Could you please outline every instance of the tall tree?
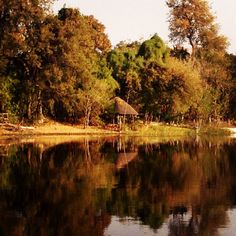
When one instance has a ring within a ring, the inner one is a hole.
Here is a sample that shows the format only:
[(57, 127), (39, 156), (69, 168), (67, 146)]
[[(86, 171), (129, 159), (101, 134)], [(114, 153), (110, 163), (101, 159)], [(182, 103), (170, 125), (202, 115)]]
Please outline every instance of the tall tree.
[(111, 73), (104, 60), (105, 53), (110, 50), (111, 44), (104, 31), (105, 27), (92, 16), (85, 16), (80, 13), (78, 9), (64, 8), (59, 11), (58, 16), (51, 22), (53, 31), (55, 36), (51, 43), (53, 52), (52, 57), (52, 63), (47, 66), (45, 72), (45, 77), (48, 78), (51, 95), (48, 99), (49, 113), (54, 116), (63, 119), (75, 121), (84, 116), (85, 126), (89, 124), (92, 118), (99, 115), (107, 103), (110, 97), (113, 96), (113, 92), (117, 84), (111, 76)]
[(40, 90), (38, 84), (40, 71), (42, 66), (42, 60), (41, 56), (43, 48), (42, 44), (42, 40), (44, 36), (43, 31), (45, 14), (47, 13), (50, 5), (53, 1), (49, 0), (30, 1), (22, 0), (17, 2), (13, 0), (8, 1), (2, 0), (0, 4), (0, 57), (7, 61), (7, 65), (9, 69), (6, 73), (10, 71), (11, 74), (14, 69), (14, 76), (20, 81), (22, 90), (21, 102), (22, 108), (22, 113), (27, 113), (29, 119), (31, 117), (33, 100), (38, 100), (39, 102), (35, 106), (38, 113), (41, 109), (39, 105), (40, 103)]
[[(198, 67), (205, 89), (202, 104), (203, 117), (208, 117), (216, 119), (222, 118), (227, 113), (230, 87), (229, 81), (230, 79), (230, 75), (228, 71), (228, 61), (226, 57), (226, 51), (228, 44), (226, 37), (219, 34), (218, 26), (215, 22), (215, 17), (212, 13), (207, 1), (205, 0), (167, 0), (166, 2), (170, 10), (169, 22), (170, 38), (172, 42), (180, 44), (189, 43), (192, 49), (192, 53), (191, 56), (195, 67)], [(204, 108), (205, 104), (208, 108)]]
[(227, 38), (223, 36), (218, 34), (218, 28), (216, 25), (212, 25), (210, 29), (202, 31), (202, 45), (198, 49), (196, 54), (196, 58), (198, 62), (198, 66), (201, 74), (202, 79), (205, 84), (205, 93), (209, 100), (202, 103), (203, 104), (209, 104), (208, 109), (209, 112), (204, 115), (217, 120), (227, 117), (229, 106), (230, 87), (232, 86), (230, 83), (231, 77), (229, 69), (229, 61), (226, 50), (228, 45)]
[(170, 35), (169, 36), (172, 42), (179, 44), (182, 44), (186, 42), (190, 44), (192, 49), (192, 58), (196, 57), (195, 56), (197, 45), (202, 45), (203, 41), (203, 37), (202, 33), (210, 30), (213, 24), (214, 20), (214, 16), (211, 14), (210, 9), (206, 0), (167, 0), (166, 3), (170, 9), (169, 22)]
[(109, 67), (112, 68), (112, 75), (116, 80), (120, 86), (118, 93), (118, 95), (128, 102), (132, 100), (132, 104), (137, 104), (140, 98), (139, 93), (141, 88), (140, 85), (140, 77), (139, 72), (142, 67), (143, 61), (142, 59), (137, 57), (137, 54), (141, 43), (136, 42), (130, 43), (120, 42), (112, 51), (108, 53), (107, 59)]
[(163, 41), (159, 36), (156, 34), (149, 39), (144, 41), (140, 46), (138, 53), (139, 57), (143, 58), (144, 62), (143, 69), (142, 67), (140, 72), (141, 82), (141, 92), (142, 96), (141, 97), (142, 111), (145, 115), (145, 117), (152, 117), (156, 118), (159, 117), (163, 118), (165, 115), (162, 116), (168, 109), (170, 101), (168, 98), (170, 93), (166, 91), (167, 83), (163, 77), (164, 72), (165, 74), (167, 64), (166, 63), (169, 56), (169, 50)]

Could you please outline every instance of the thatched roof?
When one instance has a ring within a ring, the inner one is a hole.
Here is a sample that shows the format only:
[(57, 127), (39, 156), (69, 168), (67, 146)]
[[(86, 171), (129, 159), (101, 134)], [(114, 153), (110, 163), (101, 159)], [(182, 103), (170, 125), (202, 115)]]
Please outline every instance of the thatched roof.
[(117, 114), (124, 115), (138, 115), (138, 113), (135, 109), (122, 99), (118, 97), (115, 97), (115, 111)]
[(128, 165), (128, 163), (134, 160), (137, 156), (137, 152), (134, 152), (130, 153), (119, 153), (118, 155), (118, 159), (116, 161), (116, 165), (115, 165), (117, 169), (120, 169)]

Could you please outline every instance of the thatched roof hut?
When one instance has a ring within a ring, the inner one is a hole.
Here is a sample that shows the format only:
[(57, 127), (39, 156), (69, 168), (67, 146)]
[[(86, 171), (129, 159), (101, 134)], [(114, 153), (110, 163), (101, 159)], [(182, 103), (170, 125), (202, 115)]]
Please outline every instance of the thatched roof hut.
[(117, 169), (120, 169), (128, 165), (128, 163), (134, 160), (137, 156), (137, 152), (134, 152), (130, 153), (119, 153), (118, 156), (118, 160), (117, 158), (116, 163), (115, 165)]
[(137, 116), (138, 114), (138, 113), (135, 109), (122, 99), (118, 97), (115, 97), (115, 112), (120, 115), (130, 115)]

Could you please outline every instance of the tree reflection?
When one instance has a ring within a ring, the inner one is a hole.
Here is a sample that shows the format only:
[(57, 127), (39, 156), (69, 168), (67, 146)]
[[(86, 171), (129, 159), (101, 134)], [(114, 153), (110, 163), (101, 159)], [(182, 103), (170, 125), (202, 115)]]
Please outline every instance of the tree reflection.
[(106, 227), (110, 224), (112, 214), (122, 218), (129, 216), (156, 230), (160, 228), (164, 221), (168, 220), (169, 228), (169, 235), (215, 235), (218, 228), (227, 224), (227, 209), (235, 205), (236, 170), (235, 153), (235, 143), (223, 143), (203, 141), (194, 142), (190, 141), (180, 142), (175, 141), (162, 143), (137, 143), (132, 139), (115, 137), (108, 139), (103, 138), (90, 141), (86, 138), (79, 142), (69, 142), (45, 148), (39, 144), (30, 143), (11, 147), (8, 157), (2, 157), (0, 171), (0, 231), (5, 235), (103, 235)]
[[(6, 235), (103, 235), (104, 228), (110, 223), (110, 217), (107, 213), (96, 208), (96, 201), (94, 198), (94, 191), (102, 178), (96, 179), (99, 174), (97, 170), (97, 165), (101, 165), (102, 173), (109, 175), (109, 162), (107, 165), (100, 161), (97, 163), (98, 156), (96, 147), (101, 146), (94, 142), (91, 149), (91, 158), (95, 151), (94, 159), (90, 160), (85, 157), (86, 149), (86, 140), (82, 143), (70, 143), (59, 145), (48, 150), (43, 155), (42, 160), (39, 159), (38, 147), (31, 144), (18, 147), (18, 151), (7, 159), (4, 164), (4, 170), (1, 174), (1, 182), (2, 188), (1, 195), (1, 206), (4, 202), (4, 214), (0, 215), (1, 219), (1, 227)], [(8, 225), (9, 214), (11, 214), (10, 222), (15, 221), (16, 225)], [(95, 164), (91, 165), (92, 160)], [(107, 172), (103, 173), (106, 168)]]

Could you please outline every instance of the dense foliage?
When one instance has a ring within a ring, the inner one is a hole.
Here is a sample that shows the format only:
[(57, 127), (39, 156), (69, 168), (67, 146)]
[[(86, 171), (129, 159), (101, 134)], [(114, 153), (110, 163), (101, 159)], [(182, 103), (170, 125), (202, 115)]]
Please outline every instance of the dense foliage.
[[(134, 42), (130, 43), (122, 42), (111, 50), (111, 44), (105, 32), (105, 27), (92, 16), (85, 16), (78, 9), (62, 8), (57, 15), (51, 14), (49, 10), (53, 1), (44, 0), (34, 1), (21, 0), (17, 2), (13, 0), (1, 0), (0, 6), (0, 112), (7, 112), (15, 115), (19, 120), (35, 121), (46, 117), (69, 122), (83, 122), (85, 126), (92, 123), (97, 124), (104, 115), (111, 110), (112, 98), (118, 95), (137, 109), (141, 117), (147, 120), (178, 121), (207, 121), (231, 118), (235, 119), (235, 55), (227, 55), (227, 41), (225, 37), (220, 35), (207, 1), (193, 0), (170, 0), (166, 1), (170, 11), (169, 21), (170, 39), (174, 44), (173, 49), (169, 48), (157, 34), (142, 42)], [(191, 48), (191, 54), (185, 47), (187, 42)]]
[[(91, 120), (96, 118), (105, 108), (113, 94), (114, 89), (118, 86), (116, 81), (112, 78), (109, 69), (106, 67), (105, 54), (110, 49), (111, 45), (109, 40), (104, 32), (105, 27), (92, 16), (84, 16), (76, 9), (63, 8), (59, 12), (57, 16), (51, 15), (45, 10), (46, 3), (43, 1), (35, 3), (35, 1), (23, 1), (19, 4), (12, 5), (1, 2), (1, 26), (7, 29), (0, 39), (0, 46), (1, 50), (0, 57), (1, 75), (0, 82), (1, 110), (7, 112), (13, 112), (19, 117), (25, 118), (31, 120), (41, 119), (43, 115), (61, 120), (76, 121), (82, 117), (86, 126)], [(13, 10), (20, 13), (15, 15), (11, 14)]]

